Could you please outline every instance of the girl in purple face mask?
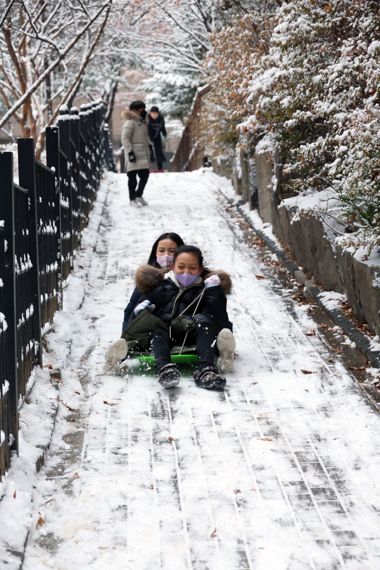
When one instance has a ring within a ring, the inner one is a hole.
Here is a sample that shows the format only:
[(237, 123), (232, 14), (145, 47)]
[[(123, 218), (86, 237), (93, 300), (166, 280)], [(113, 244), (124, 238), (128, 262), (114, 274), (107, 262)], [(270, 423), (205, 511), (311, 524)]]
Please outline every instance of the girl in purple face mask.
[[(176, 232), (165, 232), (157, 238), (152, 247), (147, 263), (151, 266), (159, 269), (170, 270), (173, 266), (174, 255), (177, 248), (185, 244), (182, 239)], [(124, 332), (133, 316), (134, 311), (137, 305), (147, 298), (136, 288), (133, 292), (129, 302), (124, 311), (124, 317), (122, 331)]]
[(182, 239), (176, 232), (165, 232), (157, 238), (152, 247), (147, 263), (151, 266), (166, 269), (171, 269), (173, 265), (174, 254), (177, 248), (185, 244)]
[(226, 294), (230, 291), (231, 283), (229, 276), (223, 271), (210, 272), (204, 268), (202, 252), (197, 247), (184, 245), (175, 250), (173, 269), (165, 273), (148, 265), (139, 268), (136, 273), (136, 287), (146, 295), (146, 301), (141, 304), (141, 309), (146, 309), (162, 322), (160, 326), (156, 321), (150, 336), (150, 347), (156, 362), (160, 384), (166, 388), (172, 388), (178, 385), (180, 373), (176, 365), (170, 362), (170, 351), (172, 346), (196, 346), (198, 357), (198, 367), (194, 374), (194, 380), (198, 386), (208, 389), (223, 389), (227, 382), (215, 366), (217, 354), (216, 347), (221, 355), (219, 339), (221, 335), (229, 340), (228, 351), (234, 353), (234, 341), (226, 308)]
[[(181, 238), (176, 234), (171, 233), (160, 236), (153, 245), (148, 264), (139, 268), (136, 273), (136, 288), (126, 309), (122, 337), (111, 346), (107, 355), (105, 368), (113, 371), (117, 363), (127, 358), (128, 344), (123, 335), (127, 336), (128, 326), (145, 308), (162, 321), (162, 327), (152, 329), (151, 336), (147, 340), (155, 357), (161, 385), (166, 388), (173, 388), (178, 384), (180, 376), (178, 368), (170, 362), (170, 349), (174, 345), (196, 346), (199, 362), (194, 378), (196, 385), (208, 389), (223, 389), (227, 380), (218, 371), (232, 371), (235, 343), (232, 331), (232, 325), (228, 318), (226, 294), (230, 292), (232, 284), (229, 275), (222, 271), (212, 272), (204, 267), (203, 257), (199, 247), (180, 245)], [(219, 370), (215, 366), (217, 356)]]
[[(158, 237), (153, 244), (147, 263), (148, 265), (158, 269), (169, 270), (173, 268), (174, 254), (176, 249), (184, 244), (182, 239), (176, 232), (165, 232)], [(106, 364), (105, 369), (109, 371), (114, 371), (117, 367), (119, 362), (123, 360), (127, 354), (127, 343), (122, 337), (112, 344), (108, 350), (106, 358)], [(135, 288), (125, 309), (122, 327), (122, 335), (127, 328), (128, 325), (135, 315), (136, 307), (146, 300), (145, 295)]]

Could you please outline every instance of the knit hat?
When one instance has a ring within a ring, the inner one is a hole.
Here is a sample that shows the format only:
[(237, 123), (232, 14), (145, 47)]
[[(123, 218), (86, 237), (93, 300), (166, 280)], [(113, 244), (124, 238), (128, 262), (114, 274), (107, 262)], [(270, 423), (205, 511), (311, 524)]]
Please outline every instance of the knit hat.
[(152, 106), (150, 110), (150, 112), (155, 112), (159, 113), (159, 108), (156, 106)]
[(144, 102), (140, 100), (136, 100), (132, 102), (131, 102), (129, 106), (129, 110), (136, 110), (145, 109), (146, 106)]

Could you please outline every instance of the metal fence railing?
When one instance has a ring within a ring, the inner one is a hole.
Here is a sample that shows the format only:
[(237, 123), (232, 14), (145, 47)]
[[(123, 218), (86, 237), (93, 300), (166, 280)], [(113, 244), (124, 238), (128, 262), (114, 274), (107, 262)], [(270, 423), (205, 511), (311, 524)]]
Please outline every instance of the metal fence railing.
[(75, 109), (62, 109), (57, 126), (46, 129), (46, 165), (34, 158), (34, 139), (18, 139), (18, 183), (14, 179), (13, 152), (0, 152), (0, 479), (9, 467), (11, 452), (18, 452), (19, 402), (26, 393), (28, 381), (34, 366), (42, 364), (41, 334), (45, 326), (52, 321), (56, 310), (62, 306), (62, 287), (73, 266), (74, 254), (80, 242), (81, 232), (88, 222), (90, 212), (104, 169), (114, 170), (108, 131), (105, 127), (103, 103), (98, 103)]

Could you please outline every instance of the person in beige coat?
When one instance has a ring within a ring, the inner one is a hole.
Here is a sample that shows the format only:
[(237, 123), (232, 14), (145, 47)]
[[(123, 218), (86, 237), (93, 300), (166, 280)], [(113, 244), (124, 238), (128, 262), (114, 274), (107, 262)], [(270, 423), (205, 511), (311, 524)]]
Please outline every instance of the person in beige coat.
[(150, 147), (147, 126), (145, 119), (146, 117), (145, 102), (137, 100), (129, 104), (129, 109), (123, 113), (124, 122), (122, 130), (122, 144), (124, 149), (125, 161), (125, 166), (128, 178), (128, 185), (130, 202), (131, 206), (138, 207), (148, 205), (143, 196), (144, 190), (149, 177), (150, 159)]

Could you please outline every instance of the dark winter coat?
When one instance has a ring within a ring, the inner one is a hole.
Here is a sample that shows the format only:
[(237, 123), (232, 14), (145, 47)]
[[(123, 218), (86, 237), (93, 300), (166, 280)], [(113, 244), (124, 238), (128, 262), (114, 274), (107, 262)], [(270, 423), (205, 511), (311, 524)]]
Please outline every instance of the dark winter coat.
[(146, 296), (141, 293), (136, 287), (132, 294), (128, 304), (124, 311), (124, 316), (122, 328), (122, 332), (125, 331), (134, 313), (134, 309), (136, 308), (138, 304), (146, 300)]
[(231, 280), (228, 274), (221, 271), (217, 272), (221, 280), (221, 286), (205, 288), (203, 279), (199, 278), (196, 283), (188, 287), (182, 288), (176, 283), (172, 272), (165, 274), (161, 270), (145, 264), (136, 271), (136, 284), (138, 289), (155, 307), (154, 314), (162, 320), (165, 324), (170, 325), (179, 315), (185, 315), (202, 314), (209, 317), (213, 322), (217, 331), (230, 326), (227, 315), (226, 302), (226, 295), (231, 289)]
[[(126, 119), (122, 129), (122, 143), (124, 150), (126, 171), (128, 172), (136, 170), (146, 169), (150, 169), (150, 155), (148, 131), (146, 121), (136, 112), (127, 110), (123, 114), (123, 118)], [(136, 158), (136, 162), (130, 162), (128, 155), (130, 151), (134, 152)]]
[(149, 139), (154, 143), (157, 139), (161, 139), (161, 134), (166, 137), (167, 135), (164, 117), (160, 114), (157, 119), (153, 119), (149, 113), (148, 115), (148, 129)]
[(166, 157), (163, 150), (162, 143), (161, 133), (166, 137), (166, 132), (164, 119), (160, 114), (157, 119), (153, 119), (149, 114), (148, 116), (148, 131), (149, 137), (154, 147), (155, 160), (159, 169), (163, 168), (162, 167), (162, 163), (166, 161)]

